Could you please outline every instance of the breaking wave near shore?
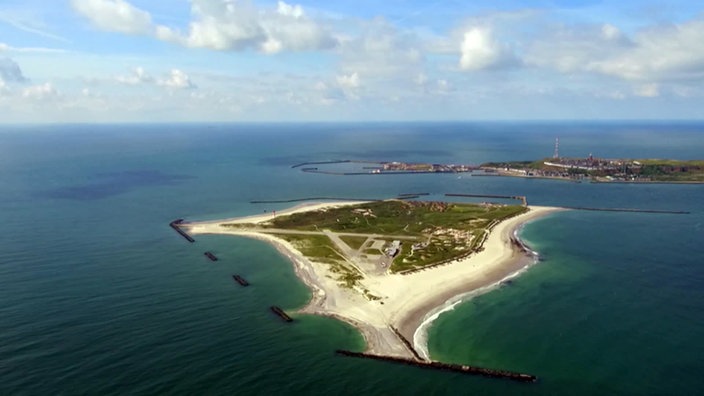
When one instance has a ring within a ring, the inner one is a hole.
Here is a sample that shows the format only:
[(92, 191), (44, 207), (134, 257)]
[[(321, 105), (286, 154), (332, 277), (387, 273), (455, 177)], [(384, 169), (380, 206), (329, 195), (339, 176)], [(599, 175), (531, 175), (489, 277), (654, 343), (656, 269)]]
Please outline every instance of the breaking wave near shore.
[(418, 354), (425, 359), (431, 360), (428, 348), (428, 332), (433, 323), (443, 314), (454, 310), (457, 305), (471, 300), (476, 297), (497, 289), (508, 281), (517, 277), (528, 271), (534, 265), (540, 261), (540, 257), (539, 253), (532, 249), (520, 239), (519, 235), (526, 224), (522, 224), (513, 231), (512, 235), (531, 259), (527, 261), (525, 265), (501, 279), (493, 283), (487, 285), (453, 297), (449, 299), (443, 304), (439, 306), (427, 313), (413, 335), (413, 345)]

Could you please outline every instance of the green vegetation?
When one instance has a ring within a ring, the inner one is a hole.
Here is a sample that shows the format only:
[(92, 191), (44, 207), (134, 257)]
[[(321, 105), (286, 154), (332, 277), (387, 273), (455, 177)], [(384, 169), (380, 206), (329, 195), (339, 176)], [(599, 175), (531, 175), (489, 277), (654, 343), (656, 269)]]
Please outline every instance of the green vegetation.
[(525, 169), (545, 169), (547, 166), (543, 163), (551, 159), (544, 159), (533, 161), (518, 161), (496, 162), (490, 162), (481, 164), (480, 167), (498, 168)]
[(279, 237), (289, 242), (307, 257), (314, 258), (315, 261), (330, 264), (338, 264), (344, 261), (342, 253), (338, 251), (329, 238), (323, 235), (306, 235), (280, 234)]
[(648, 159), (637, 161), (642, 164), (640, 171), (640, 175), (650, 178), (655, 181), (696, 182), (704, 182), (704, 161), (700, 160), (689, 161), (671, 160)]
[(264, 227), (284, 229), (315, 231), (326, 229), (336, 232), (391, 235), (423, 236), (429, 228), (455, 228), (464, 229), (481, 227), (496, 219), (503, 219), (524, 212), (525, 208), (518, 206), (462, 204), (450, 203), (388, 200), (311, 212), (304, 212), (277, 218)]
[(357, 249), (361, 248), (364, 243), (367, 239), (367, 237), (365, 236), (346, 236), (344, 235), (339, 237), (349, 246), (353, 249)]
[[(391, 272), (404, 272), (441, 264), (463, 257), (480, 250), (488, 232), (496, 223), (525, 212), (527, 208), (515, 205), (481, 204), (388, 200), (299, 213), (279, 217), (263, 224), (224, 224), (229, 227), (252, 229), (265, 233), (269, 230), (289, 242), (311, 260), (330, 265), (333, 272), (339, 275), (337, 280), (352, 288), (362, 276), (358, 268), (361, 262), (369, 268), (379, 268), (380, 259), (385, 253), (377, 248), (383, 243), (386, 250), (395, 239), (401, 242), (400, 251), (392, 258), (384, 258), (390, 265)], [(360, 235), (338, 235), (347, 246), (337, 246), (322, 230)], [(287, 233), (281, 230), (302, 231), (309, 232), (303, 234)], [(370, 244), (364, 244), (368, 240), (373, 241), (375, 248)]]
[(354, 286), (358, 280), (362, 279), (362, 275), (355, 269), (346, 264), (343, 255), (335, 247), (330, 239), (323, 235), (304, 235), (283, 234), (276, 235), (289, 242), (304, 255), (312, 259), (317, 262), (328, 264), (331, 266), (331, 271), (339, 275), (338, 280), (350, 288)]
[[(390, 200), (282, 216), (262, 226), (265, 233), (267, 228), (306, 231), (327, 231), (362, 234), (358, 236), (339, 236), (343, 241), (355, 250), (360, 250), (370, 234), (385, 235), (376, 241), (384, 240), (388, 246), (395, 236), (417, 237), (416, 241), (404, 239), (401, 251), (395, 258), (390, 268), (392, 272), (402, 272), (439, 264), (463, 257), (481, 248), (487, 230), (497, 222), (524, 212), (526, 208), (521, 206), (464, 204), (451, 203)], [(314, 260), (347, 268), (342, 258), (342, 254), (325, 235), (285, 235), (286, 239), (297, 242), (302, 253)], [(353, 285), (359, 275), (356, 271), (341, 271), (341, 281)], [(367, 247), (359, 253), (380, 256), (381, 251)]]
[[(661, 182), (704, 182), (704, 160), (689, 160), (643, 159), (638, 160), (628, 159), (615, 159), (617, 160), (566, 158), (557, 159), (547, 158), (535, 161), (488, 162), (480, 166), (500, 170), (510, 169), (515, 170), (523, 170), (534, 176), (544, 176), (568, 178), (590, 177), (600, 181)], [(559, 167), (547, 165), (544, 162), (560, 162), (567, 166)]]

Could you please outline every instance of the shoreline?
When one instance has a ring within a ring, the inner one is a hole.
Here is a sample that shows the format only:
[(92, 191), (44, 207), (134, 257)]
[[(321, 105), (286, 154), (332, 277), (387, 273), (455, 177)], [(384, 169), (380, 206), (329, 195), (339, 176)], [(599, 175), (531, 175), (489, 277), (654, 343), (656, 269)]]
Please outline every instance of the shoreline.
[[(357, 291), (339, 286), (327, 265), (311, 262), (288, 242), (271, 234), (221, 227), (221, 223), (258, 223), (272, 219), (273, 213), (269, 213), (232, 219), (184, 223), (192, 234), (226, 234), (252, 238), (268, 242), (293, 263), (296, 275), (311, 289), (311, 300), (297, 312), (332, 317), (350, 324), (359, 330), (365, 339), (367, 352), (386, 355), (412, 358), (413, 354), (392, 329), (393, 326), (415, 349), (427, 358), (427, 341), (423, 332), (440, 312), (447, 310), (448, 304), (464, 301), (469, 297), (491, 290), (503, 281), (526, 270), (534, 260), (512, 244), (510, 238), (526, 223), (564, 209), (555, 207), (529, 206), (528, 212), (505, 220), (495, 226), (484, 243), (484, 250), (449, 264), (405, 275), (396, 274), (366, 275), (359, 283), (372, 294), (382, 298), (377, 301), (366, 299)], [(363, 202), (329, 202), (327, 203), (303, 204), (277, 212), (277, 216), (328, 208), (358, 204)]]

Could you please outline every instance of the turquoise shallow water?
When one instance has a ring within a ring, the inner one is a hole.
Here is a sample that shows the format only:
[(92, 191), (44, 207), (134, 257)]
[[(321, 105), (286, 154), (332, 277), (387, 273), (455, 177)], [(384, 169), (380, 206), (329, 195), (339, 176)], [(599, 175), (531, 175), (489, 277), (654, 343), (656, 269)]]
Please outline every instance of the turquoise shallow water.
[[(477, 163), (490, 160), (537, 158), (551, 155), (554, 136), (559, 134), (564, 155), (698, 158), (704, 150), (704, 125), (698, 124), (447, 124), (263, 125), (145, 125), (10, 127), (0, 129), (0, 222), (4, 227), (0, 250), (0, 394), (182, 394), (205, 393), (292, 394), (333, 392), (341, 394), (454, 393), (505, 394), (694, 394), (703, 389), (704, 350), (703, 187), (687, 185), (615, 185), (443, 175), (337, 177), (302, 173), (289, 167), (304, 160), (357, 159)], [(224, 236), (201, 237), (191, 246), (167, 226), (173, 218), (211, 219), (285, 208), (288, 204), (251, 205), (250, 200), (299, 198), (314, 195), (384, 199), (404, 192), (428, 192), (437, 199), (445, 192), (526, 195), (533, 204), (655, 208), (692, 211), (686, 216), (576, 212), (562, 212), (528, 225), (521, 235), (545, 259), (509, 285), (462, 304), (439, 318), (430, 331), (431, 356), (442, 360), (531, 372), (542, 378), (538, 384), (526, 385), (336, 357), (332, 352), (335, 348), (363, 349), (361, 336), (347, 325), (331, 319), (300, 315), (292, 326), (283, 326), (267, 310), (274, 303), (290, 310), (304, 305), (310, 295), (285, 258), (263, 242)], [(253, 287), (238, 288), (229, 276), (244, 273)], [(211, 264), (201, 252), (213, 250), (222, 260)]]

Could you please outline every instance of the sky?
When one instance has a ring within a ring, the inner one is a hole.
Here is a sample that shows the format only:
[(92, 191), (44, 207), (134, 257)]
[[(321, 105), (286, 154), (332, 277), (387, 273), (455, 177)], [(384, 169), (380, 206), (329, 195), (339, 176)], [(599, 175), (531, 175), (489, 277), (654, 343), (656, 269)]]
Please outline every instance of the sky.
[(701, 120), (704, 116), (704, 2), (688, 0), (660, 1), (524, 0), (491, 1), (375, 0), (340, 1), (198, 0), (0, 0), (0, 123), (385, 121), (532, 120)]

